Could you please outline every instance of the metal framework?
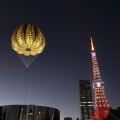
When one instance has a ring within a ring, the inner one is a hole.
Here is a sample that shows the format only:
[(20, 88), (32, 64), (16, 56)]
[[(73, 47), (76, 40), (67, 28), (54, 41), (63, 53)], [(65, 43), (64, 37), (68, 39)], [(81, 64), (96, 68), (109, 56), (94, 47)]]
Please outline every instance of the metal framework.
[(96, 55), (95, 49), (93, 43), (92, 37), (90, 37), (91, 45), (91, 53), (92, 57), (93, 71), (94, 80), (93, 84), (93, 88), (95, 92), (95, 104), (94, 111), (94, 115), (92, 119), (93, 120), (104, 120), (107, 116), (109, 111), (109, 107), (110, 108), (108, 103), (107, 100), (104, 90), (104, 83), (101, 79), (101, 78), (98, 65)]

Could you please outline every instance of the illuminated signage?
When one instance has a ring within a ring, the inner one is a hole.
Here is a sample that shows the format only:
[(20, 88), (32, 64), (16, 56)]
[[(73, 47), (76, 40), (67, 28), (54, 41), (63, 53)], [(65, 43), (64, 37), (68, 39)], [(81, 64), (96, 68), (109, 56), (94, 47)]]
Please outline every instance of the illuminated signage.
[(104, 86), (104, 82), (95, 82), (94, 84), (93, 82), (93, 87), (99, 87)]
[(97, 55), (95, 54), (97, 53), (93, 52), (91, 53), (93, 57)]

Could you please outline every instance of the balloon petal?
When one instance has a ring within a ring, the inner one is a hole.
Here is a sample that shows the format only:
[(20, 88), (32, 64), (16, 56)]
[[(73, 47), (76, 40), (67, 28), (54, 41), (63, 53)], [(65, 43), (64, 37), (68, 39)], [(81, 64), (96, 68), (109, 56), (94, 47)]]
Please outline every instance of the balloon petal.
[(33, 45), (35, 38), (35, 33), (34, 26), (29, 24), (30, 25), (27, 25), (25, 37), (25, 40), (27, 48), (31, 48), (32, 44)]
[(26, 47), (25, 46), (24, 33), (24, 31), (23, 33), (24, 25), (21, 25), (16, 34), (16, 36), (18, 44), (22, 46), (22, 47)]

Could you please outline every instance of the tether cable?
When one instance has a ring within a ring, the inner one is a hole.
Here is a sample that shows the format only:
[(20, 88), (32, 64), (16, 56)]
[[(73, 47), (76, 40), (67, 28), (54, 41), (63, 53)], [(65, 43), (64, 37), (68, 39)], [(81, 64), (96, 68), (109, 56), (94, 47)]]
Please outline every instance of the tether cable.
[(25, 99), (25, 105), (27, 102), (27, 88), (28, 90), (27, 86), (28, 88), (27, 83), (28, 79), (27, 81), (28, 77), (28, 68), (26, 68), (26, 86)]

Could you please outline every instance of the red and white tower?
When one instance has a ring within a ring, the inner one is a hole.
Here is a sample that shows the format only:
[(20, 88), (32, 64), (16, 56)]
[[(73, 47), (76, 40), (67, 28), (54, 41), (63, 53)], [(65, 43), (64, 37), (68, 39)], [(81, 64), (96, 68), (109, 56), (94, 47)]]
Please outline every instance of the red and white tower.
[(92, 37), (90, 37), (91, 45), (91, 53), (92, 57), (93, 71), (94, 82), (93, 83), (93, 88), (95, 92), (95, 102), (94, 113), (93, 120), (103, 120), (107, 117), (109, 110), (109, 104), (108, 104), (106, 96), (104, 90), (104, 83), (101, 79), (101, 78), (98, 65), (96, 55), (95, 49), (93, 43)]

